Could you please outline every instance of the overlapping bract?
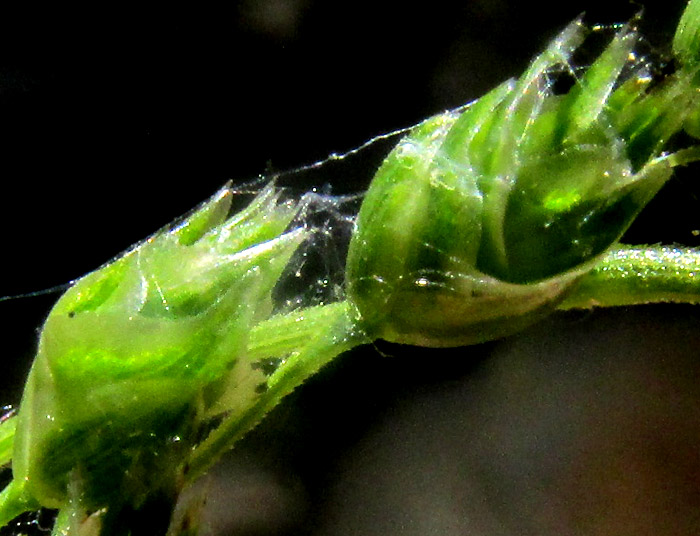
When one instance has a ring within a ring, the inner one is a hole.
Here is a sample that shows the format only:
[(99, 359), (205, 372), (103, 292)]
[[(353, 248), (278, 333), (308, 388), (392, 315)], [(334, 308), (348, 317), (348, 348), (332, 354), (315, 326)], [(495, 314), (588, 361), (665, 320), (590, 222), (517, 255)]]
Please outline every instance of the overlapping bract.
[[(378, 171), (363, 203), (349, 252), (347, 279), (349, 294), (367, 320), (370, 335), (398, 342), (431, 346), (453, 346), (490, 340), (516, 331), (551, 311), (570, 286), (618, 239), (671, 175), (672, 161), (661, 152), (669, 138), (681, 129), (692, 110), (698, 108), (698, 96), (694, 88), (695, 66), (687, 66), (655, 86), (643, 64), (635, 60), (636, 33), (627, 26), (619, 30), (597, 60), (583, 73), (570, 66), (571, 55), (584, 40), (587, 30), (576, 20), (533, 62), (522, 78), (504, 83), (461, 112), (449, 112), (425, 121), (397, 146)], [(564, 94), (555, 93), (553, 81), (563, 72), (571, 79), (572, 87)]]
[[(297, 210), (296, 204), (280, 203), (275, 189), (271, 186), (263, 190), (246, 210), (226, 220), (233, 195), (227, 187), (174, 229), (160, 232), (113, 262), (79, 280), (56, 304), (42, 330), (38, 352), (22, 400), (13, 457), (13, 482), (2, 496), (3, 515), (13, 515), (24, 509), (42, 506), (61, 509), (78, 503), (85, 513), (109, 506), (113, 515), (122, 505), (133, 509), (159, 493), (175, 493), (187, 455), (203, 432), (199, 427), (228, 387), (227, 380), (246, 354), (250, 328), (271, 314), (271, 292), (290, 258), (307, 234), (301, 229), (285, 232)], [(259, 378), (250, 375), (250, 385), (237, 381), (237, 399), (256, 396)]]

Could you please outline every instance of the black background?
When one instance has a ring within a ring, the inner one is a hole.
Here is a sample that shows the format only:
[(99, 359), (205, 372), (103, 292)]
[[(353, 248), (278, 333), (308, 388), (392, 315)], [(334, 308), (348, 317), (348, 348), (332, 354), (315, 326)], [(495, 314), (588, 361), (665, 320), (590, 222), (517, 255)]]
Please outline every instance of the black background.
[[(59, 6), (21, 9), (0, 8), (0, 130), (2, 261), (0, 296), (21, 294), (63, 284), (88, 272), (196, 205), (229, 180), (242, 184), (270, 171), (284, 171), (357, 146), (370, 137), (412, 124), (428, 116), (473, 100), (506, 78), (520, 74), (530, 60), (568, 22), (585, 11), (587, 20), (609, 24), (630, 19), (642, 5), (623, 1), (541, 4), (501, 1), (432, 2), (411, 6), (398, 2), (326, 2), (307, 0), (250, 0), (216, 8), (145, 6), (84, 9)], [(632, 242), (694, 243), (691, 231), (697, 228), (697, 181), (682, 174), (633, 230)], [(0, 315), (5, 321), (5, 360), (28, 363), (37, 327), (55, 298), (35, 298), (0, 303)], [(330, 183), (335, 193), (363, 191), (388, 146), (317, 174), (288, 176), (285, 183), (301, 191)], [(642, 32), (663, 58), (683, 2), (645, 2)], [(19, 376), (7, 374), (10, 385), (25, 372), (20, 364)]]
[[(57, 5), (47, 8), (0, 8), (0, 112), (1, 258), (0, 296), (23, 294), (62, 284), (81, 276), (202, 201), (228, 180), (243, 184), (265, 173), (291, 169), (352, 148), (376, 135), (415, 123), (428, 116), (475, 99), (506, 78), (519, 75), (533, 56), (568, 22), (585, 10), (586, 20), (610, 24), (628, 19), (645, 6), (642, 30), (653, 51), (664, 57), (683, 2), (564, 2), (557, 4), (490, 0), (420, 3), (293, 0), (248, 0), (213, 8), (198, 5), (157, 7), (152, 5), (74, 8)], [(428, 383), (470, 373), (481, 360), (463, 361), (450, 352), (427, 373), (410, 358), (405, 386), (385, 389), (387, 378), (401, 386), (394, 364), (374, 368), (375, 350), (366, 348), (346, 375), (331, 371), (306, 390), (310, 393), (329, 390), (352, 393), (351, 382), (370, 377), (380, 401), (362, 403), (343, 436), (329, 451), (350, 445), (379, 407), (397, 393), (419, 386), (424, 372)], [(17, 403), (37, 338), (37, 330), (57, 295), (0, 301), (3, 348), (0, 402)], [(698, 183), (691, 169), (675, 178), (630, 232), (629, 241), (697, 244), (692, 231), (698, 228)], [(363, 191), (386, 149), (381, 149), (313, 174), (292, 174), (283, 181), (300, 192), (330, 184), (334, 193)], [(325, 427), (330, 416), (324, 412), (317, 420), (295, 426)], [(486, 344), (472, 353), (485, 359), (492, 347)], [(295, 438), (300, 445), (319, 440), (313, 435)], [(303, 393), (294, 395), (300, 408), (310, 403)]]

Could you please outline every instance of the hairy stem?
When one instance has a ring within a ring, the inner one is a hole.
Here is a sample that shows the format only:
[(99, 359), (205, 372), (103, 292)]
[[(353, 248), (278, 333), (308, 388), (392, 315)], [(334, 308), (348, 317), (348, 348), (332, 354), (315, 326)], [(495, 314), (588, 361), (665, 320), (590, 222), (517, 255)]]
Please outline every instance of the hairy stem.
[(565, 309), (618, 306), (656, 303), (677, 303), (696, 304), (700, 303), (700, 249), (663, 246), (621, 246), (610, 251), (597, 265), (593, 270), (584, 276), (574, 290), (558, 308)]
[(261, 421), (263, 417), (287, 395), (339, 354), (365, 342), (365, 337), (358, 327), (357, 312), (348, 301), (305, 309), (286, 316), (275, 317), (258, 325), (250, 334), (249, 352), (253, 357), (287, 356), (267, 380), (267, 388), (256, 401), (241, 414), (230, 415), (195, 451), (189, 461), (187, 479), (191, 481), (207, 471), (238, 440)]

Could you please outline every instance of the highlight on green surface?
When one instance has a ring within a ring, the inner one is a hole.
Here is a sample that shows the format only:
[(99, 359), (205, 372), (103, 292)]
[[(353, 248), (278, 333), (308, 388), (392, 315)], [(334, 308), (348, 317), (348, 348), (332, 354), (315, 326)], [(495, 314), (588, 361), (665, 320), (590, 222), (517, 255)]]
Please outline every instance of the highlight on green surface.
[[(47, 318), (17, 416), (0, 419), (0, 466), (11, 462), (13, 480), (0, 494), (0, 527), (21, 513), (43, 507), (60, 509), (52, 534), (67, 536), (119, 536), (130, 534), (130, 519), (156, 501), (174, 505), (181, 490), (206, 471), (283, 398), (341, 352), (375, 339), (425, 346), (450, 346), (472, 344), (507, 336), (560, 309), (670, 301), (698, 304), (699, 252), (689, 249), (619, 245), (621, 235), (679, 166), (700, 159), (697, 146), (668, 152), (668, 141), (683, 129), (692, 134), (699, 103), (698, 36), (700, 0), (692, 0), (680, 23), (673, 46), (681, 67), (662, 81), (652, 83), (645, 66), (634, 58), (638, 34), (629, 26), (620, 27), (596, 61), (583, 72), (571, 67), (571, 56), (590, 32), (578, 19), (565, 28), (519, 79), (505, 82), (471, 105), (425, 120), (395, 147), (377, 172), (354, 223), (343, 281), (333, 282), (341, 289), (333, 299), (280, 307), (279, 293), (299, 254), (320, 230), (298, 215), (308, 208), (308, 199), (284, 200), (284, 191), (272, 182), (262, 189), (245, 209), (230, 216), (234, 192), (228, 185), (182, 221), (158, 233), (77, 282), (61, 297)], [(173, 523), (168, 535), (196, 534), (196, 523), (185, 528)], [(563, 77), (571, 83), (567, 91), (555, 89), (555, 81)]]
[(700, 4), (691, 1), (689, 2), (680, 19), (672, 44), (674, 56), (676, 57), (684, 68), (693, 68), (700, 60)]
[[(301, 227), (288, 229), (299, 208), (298, 202), (279, 201), (280, 191), (270, 185), (263, 189), (245, 210), (227, 219), (234, 192), (227, 186), (173, 229), (162, 231), (105, 266), (76, 282), (55, 305), (42, 329), (38, 352), (24, 390), (19, 415), (0, 427), (0, 445), (4, 463), (14, 434), (12, 461), (13, 481), (0, 495), (0, 526), (25, 510), (43, 507), (69, 510), (71, 524), (93, 515), (91, 526), (100, 526), (100, 534), (109, 534), (110, 526), (119, 524), (121, 512), (137, 510), (156, 497), (176, 497), (185, 481), (194, 474), (188, 460), (212, 423), (241, 418), (257, 404), (270, 404), (270, 390), (283, 397), (286, 383), (274, 374), (278, 363), (291, 352), (286, 341), (269, 325), (265, 340), (255, 342), (254, 328), (272, 316), (272, 292), (292, 255), (311, 232)], [(308, 317), (331, 320), (346, 313), (332, 308)], [(330, 344), (340, 344), (344, 328), (331, 321), (326, 324), (337, 329)], [(311, 343), (305, 338), (292, 341), (298, 354)]]
[(10, 461), (12, 457), (12, 451), (17, 421), (15, 413), (13, 411), (9, 411), (6, 415), (0, 417), (0, 468)]
[[(634, 49), (639, 37), (629, 25), (619, 29), (597, 60), (583, 74), (570, 64), (571, 56), (590, 32), (577, 20), (570, 24), (530, 66), (521, 79), (508, 81), (460, 112), (449, 112), (427, 120), (400, 142), (379, 169), (362, 205), (348, 255), (347, 283), (350, 299), (358, 306), (370, 336), (401, 343), (429, 346), (452, 346), (477, 343), (508, 335), (552, 312), (577, 282), (614, 246), (639, 213), (671, 176), (672, 167), (698, 158), (697, 148), (686, 149), (681, 156), (664, 152), (668, 140), (679, 131), (700, 102), (696, 88), (697, 66), (689, 64), (654, 87), (646, 66), (636, 60)], [(565, 75), (572, 87), (563, 95), (553, 83)], [(685, 16), (685, 32), (699, 26)]]

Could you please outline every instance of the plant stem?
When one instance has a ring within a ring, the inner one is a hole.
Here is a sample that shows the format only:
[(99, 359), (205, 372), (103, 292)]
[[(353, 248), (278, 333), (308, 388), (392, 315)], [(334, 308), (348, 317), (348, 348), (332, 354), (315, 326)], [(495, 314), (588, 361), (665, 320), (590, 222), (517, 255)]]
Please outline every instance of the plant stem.
[(188, 463), (187, 478), (190, 482), (205, 472), (244, 435), (261, 421), (263, 417), (287, 395), (339, 354), (365, 342), (367, 337), (358, 329), (358, 316), (354, 306), (346, 301), (326, 305), (307, 308), (288, 315), (274, 317), (258, 325), (250, 332), (249, 357), (256, 359), (287, 356), (267, 380), (267, 388), (252, 405), (240, 413), (231, 415), (200, 445), (194, 451)]
[(622, 246), (608, 252), (592, 271), (584, 275), (571, 294), (560, 304), (559, 309), (565, 309), (620, 306), (654, 303), (677, 303), (696, 304), (700, 303), (700, 250), (696, 249), (664, 246), (642, 246), (632, 247)]

